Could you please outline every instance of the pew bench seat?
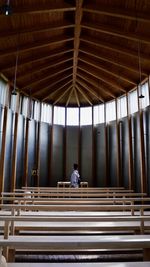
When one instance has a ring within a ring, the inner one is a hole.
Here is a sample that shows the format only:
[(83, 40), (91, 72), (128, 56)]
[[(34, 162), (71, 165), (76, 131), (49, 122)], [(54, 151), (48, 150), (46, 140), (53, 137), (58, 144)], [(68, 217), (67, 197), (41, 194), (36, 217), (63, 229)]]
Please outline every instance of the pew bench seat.
[(126, 219), (124, 219), (124, 221), (119, 218), (115, 222), (111, 217), (109, 222), (104, 220), (101, 222), (89, 222), (83, 221), (79, 222), (61, 222), (63, 221), (57, 222), (58, 221), (52, 222), (34, 222), (30, 221), (26, 222), (22, 221), (23, 222), (15, 222), (14, 226), (16, 231), (17, 232), (22, 233), (20, 232), (28, 233), (32, 232), (37, 231), (41, 232), (44, 231), (54, 232), (62, 234), (65, 232), (66, 234), (73, 233), (87, 233), (85, 234), (89, 233), (114, 232), (120, 231), (129, 232), (143, 232), (150, 231), (150, 221), (148, 221), (144, 222), (144, 225), (142, 230), (141, 227), (141, 222), (137, 220), (133, 221)]
[(21, 210), (27, 211), (25, 210), (32, 211), (56, 211), (64, 211), (62, 212), (69, 211), (83, 211), (81, 212), (90, 211), (131, 211), (131, 213), (133, 216), (136, 211), (142, 212), (141, 213), (142, 216), (146, 210), (150, 211), (150, 205), (147, 204), (143, 205), (99, 205), (55, 205), (21, 205), (1, 204), (0, 207), (1, 209), (8, 210), (12, 211), (12, 215), (16, 212), (20, 213)]
[(75, 190), (74, 190), (70, 192), (50, 192), (52, 193), (44, 192), (40, 192), (34, 193), (28, 192), (24, 193), (6, 192), (2, 192), (1, 195), (3, 197), (9, 196), (18, 197), (31, 197), (29, 198), (38, 197), (58, 197), (63, 198), (68, 197), (87, 198), (87, 197), (94, 198), (100, 198), (104, 197), (105, 198), (112, 197), (116, 198), (117, 197), (127, 197), (125, 198), (132, 197), (146, 197), (147, 195), (146, 193), (142, 193), (128, 192), (129, 193), (123, 192), (112, 192), (104, 193), (106, 192), (101, 193), (83, 192), (79, 192)]
[(66, 215), (60, 216), (19, 216), (0, 216), (0, 229), (4, 229), (5, 233), (7, 233), (7, 237), (9, 234), (9, 227), (13, 228), (12, 233), (19, 232), (25, 232), (30, 234), (31, 231), (34, 232), (38, 231), (41, 232), (49, 231), (50, 234), (55, 232), (63, 234), (66, 233), (70, 234), (71, 233), (87, 233), (116, 232), (124, 231), (129, 232), (136, 232), (145, 233), (146, 231), (150, 231), (150, 216), (84, 216), (83, 214), (79, 216), (64, 216)]
[(0, 237), (0, 248), (1, 250), (7, 247), (15, 250), (20, 249), (28, 249), (28, 250), (32, 249), (43, 251), (47, 250), (54, 253), (63, 252), (69, 252), (74, 253), (81, 252), (88, 253), (91, 251), (97, 252), (105, 249), (109, 251), (116, 249), (143, 249), (143, 259), (150, 261), (150, 235), (97, 235), (75, 236), (69, 235), (58, 236), (54, 235), (52, 236), (10, 236), (6, 239)]
[(150, 262), (146, 262), (146, 261), (144, 262), (126, 262), (122, 263), (116, 262), (109, 263), (111, 262), (105, 263), (94, 263), (96, 262), (88, 263), (54, 263), (28, 263), (30, 262), (25, 263), (21, 262), (22, 263), (8, 263), (8, 267), (92, 267), (90, 266), (95, 267), (148, 267), (150, 266)]

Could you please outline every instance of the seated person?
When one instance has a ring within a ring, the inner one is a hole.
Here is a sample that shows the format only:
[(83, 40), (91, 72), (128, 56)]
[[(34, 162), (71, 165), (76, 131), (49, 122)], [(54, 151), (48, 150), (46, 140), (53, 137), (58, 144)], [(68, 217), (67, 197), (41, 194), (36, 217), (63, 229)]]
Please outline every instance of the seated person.
[(80, 177), (78, 170), (78, 164), (75, 163), (73, 166), (73, 170), (74, 169), (72, 174), (71, 177), (71, 187), (76, 188), (78, 188), (79, 187)]

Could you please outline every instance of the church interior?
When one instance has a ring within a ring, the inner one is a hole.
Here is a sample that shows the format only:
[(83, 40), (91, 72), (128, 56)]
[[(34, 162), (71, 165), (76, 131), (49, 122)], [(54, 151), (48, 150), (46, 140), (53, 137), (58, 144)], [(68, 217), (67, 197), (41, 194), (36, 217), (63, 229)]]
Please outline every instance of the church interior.
[(0, 0), (0, 200), (0, 267), (76, 267), (111, 267), (150, 267), (150, 262), (150, 0), (4, 0)]

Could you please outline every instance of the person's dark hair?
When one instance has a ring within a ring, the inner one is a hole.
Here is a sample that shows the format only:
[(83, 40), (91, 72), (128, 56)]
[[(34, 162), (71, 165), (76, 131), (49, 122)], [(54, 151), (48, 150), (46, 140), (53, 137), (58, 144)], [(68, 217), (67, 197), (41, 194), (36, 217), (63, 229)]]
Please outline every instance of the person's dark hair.
[(75, 171), (76, 170), (78, 169), (78, 164), (75, 163), (73, 166)]

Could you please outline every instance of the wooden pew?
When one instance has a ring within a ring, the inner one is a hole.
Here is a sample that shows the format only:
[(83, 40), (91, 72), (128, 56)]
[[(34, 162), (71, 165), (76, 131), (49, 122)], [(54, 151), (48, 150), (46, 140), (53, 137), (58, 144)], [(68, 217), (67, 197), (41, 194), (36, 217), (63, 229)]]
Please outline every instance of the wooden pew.
[(105, 193), (95, 193), (79, 192), (74, 189), (73, 191), (63, 192), (50, 192), (52, 193), (46, 192), (38, 192), (34, 193), (28, 192), (24, 193), (18, 192), (2, 192), (1, 195), (3, 197), (7, 196), (22, 197), (61, 197), (65, 198), (69, 197), (75, 197), (88, 198), (86, 197), (94, 198), (115, 197), (113, 198), (120, 197), (144, 197), (148, 194), (144, 193), (138, 193), (130, 192), (132, 193), (120, 192), (108, 192), (107, 194)]
[[(121, 191), (122, 190), (127, 190), (127, 191), (129, 190), (123, 187), (87, 187), (89, 188), (84, 188), (86, 189), (94, 191), (95, 190), (107, 191), (110, 190), (116, 191), (117, 190)], [(58, 188), (54, 186), (52, 187), (32, 187), (26, 186), (28, 187), (23, 187), (20, 189), (15, 189), (15, 191), (18, 190), (48, 190), (48, 191), (52, 189), (56, 189)]]
[[(15, 189), (14, 192), (24, 192), (29, 191), (33, 193), (34, 192), (65, 192), (72, 191), (72, 193), (75, 189), (74, 188), (66, 187), (65, 188), (61, 187), (60, 188), (56, 187), (50, 187), (46, 188), (38, 187), (27, 187), (25, 188), (19, 189)], [(90, 187), (87, 187), (83, 188), (76, 188), (76, 192), (87, 192), (100, 193), (117, 192), (134, 192), (134, 190), (128, 189), (112, 188), (100, 188)]]
[(84, 263), (86, 262), (79, 263), (81, 262), (73, 263), (43, 263), (45, 262), (39, 263), (22, 263), (24, 262), (19, 263), (15, 262), (17, 263), (8, 263), (8, 267), (92, 267), (90, 266), (95, 267), (149, 267), (150, 263), (150, 262), (123, 262), (125, 263), (113, 262), (112, 263), (110, 262), (104, 263), (100, 262)]
[[(23, 233), (30, 235), (31, 233), (39, 231), (41, 235), (41, 233), (47, 231), (49, 235), (56, 233), (60, 235), (67, 234), (73, 234), (77, 235), (90, 234), (113, 233), (111, 232), (122, 233), (130, 233), (139, 232), (143, 234), (146, 230), (150, 230), (150, 216), (107, 216), (106, 217), (102, 216), (91, 216), (75, 215), (71, 217), (69, 213), (68, 216), (50, 216), (46, 217), (44, 216), (40, 217), (36, 216), (0, 216), (0, 222), (4, 222), (4, 238), (8, 239), (10, 233), (14, 235), (15, 232), (23, 231)], [(7, 248), (4, 254), (7, 255)]]
[(83, 236), (71, 236), (73, 235), (55, 236), (55, 235), (50, 237), (48, 236), (11, 236), (7, 239), (0, 237), (0, 248), (1, 250), (7, 247), (14, 249), (26, 249), (30, 250), (37, 249), (41, 251), (50, 251), (54, 253), (59, 252), (63, 252), (61, 253), (68, 252), (75, 253), (80, 252), (78, 253), (84, 252), (89, 254), (90, 251), (95, 251), (97, 252), (106, 249), (108, 251), (120, 249), (143, 249), (143, 259), (149, 262), (150, 258), (150, 235), (112, 235), (114, 236), (108, 235), (101, 235), (87, 236), (89, 235)]
[(150, 230), (150, 216), (94, 216), (96, 217), (88, 216), (79, 216), (73, 216), (75, 217), (69, 216), (0, 216), (0, 224), (4, 229), (4, 237), (8, 239), (9, 233), (13, 234), (17, 232), (18, 233), (22, 231), (29, 234), (36, 231), (43, 232), (53, 233), (66, 234), (90, 234), (113, 233), (140, 233), (142, 234)]
[[(58, 181), (57, 184), (57, 188), (62, 188), (60, 187), (65, 188), (71, 187), (71, 182), (67, 181)], [(86, 187), (87, 189), (88, 185), (88, 182), (80, 182), (80, 187), (82, 188)]]
[(57, 205), (59, 204), (53, 205), (28, 205), (21, 205), (15, 204), (17, 205), (11, 204), (1, 204), (0, 207), (1, 210), (8, 210), (13, 215), (14, 215), (16, 211), (18, 214), (19, 215), (21, 211), (25, 210), (32, 211), (43, 211), (52, 212), (60, 211), (65, 212), (72, 211), (76, 212), (80, 211), (84, 212), (93, 211), (101, 212), (110, 211), (119, 211), (124, 212), (122, 211), (127, 211), (131, 212), (131, 215), (135, 215), (135, 212), (138, 212), (138, 214), (143, 215), (146, 210), (150, 211), (150, 205), (147, 204), (143, 205), (88, 205), (90, 204), (86, 205)]
[(122, 205), (129, 204), (133, 205), (136, 203), (144, 204), (145, 203), (149, 204), (150, 202), (150, 197), (145, 197), (139, 198), (141, 197), (129, 198), (122, 198), (83, 198), (39, 198), (41, 197), (33, 198), (22, 197), (24, 198), (17, 197), (13, 197), (9, 196), (11, 197), (4, 197), (0, 198), (4, 202), (8, 202), (6, 201), (16, 204), (34, 204), (38, 205), (42, 204), (49, 205), (55, 204), (62, 205), (84, 205), (88, 204), (93, 205), (112, 204), (124, 204)]
[(29, 197), (26, 195), (23, 197), (20, 196), (22, 195), (12, 196), (10, 193), (9, 195), (0, 197), (1, 201), (1, 203), (6, 203), (23, 204), (27, 204), (50, 205), (54, 204), (63, 205), (84, 205), (88, 204), (92, 205), (117, 204), (121, 204), (126, 205), (124, 204), (129, 204), (133, 205), (137, 203), (138, 204), (142, 204), (146, 203), (149, 204), (150, 202), (150, 197), (112, 197), (106, 198), (108, 197), (96, 198), (72, 198), (68, 197), (66, 198), (40, 197)]

